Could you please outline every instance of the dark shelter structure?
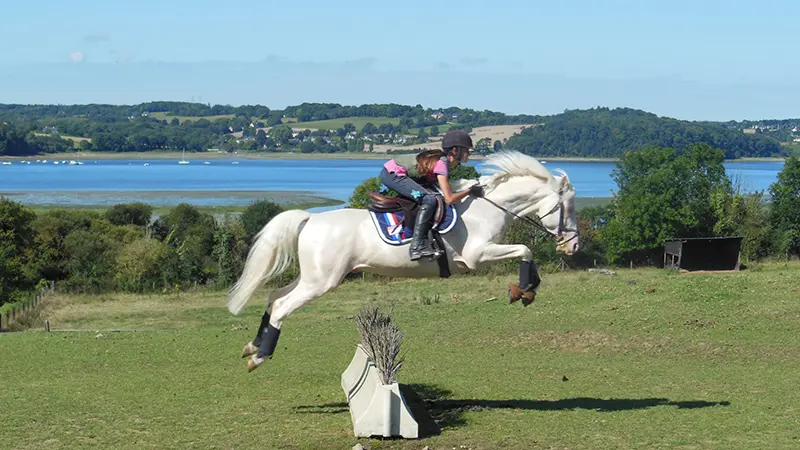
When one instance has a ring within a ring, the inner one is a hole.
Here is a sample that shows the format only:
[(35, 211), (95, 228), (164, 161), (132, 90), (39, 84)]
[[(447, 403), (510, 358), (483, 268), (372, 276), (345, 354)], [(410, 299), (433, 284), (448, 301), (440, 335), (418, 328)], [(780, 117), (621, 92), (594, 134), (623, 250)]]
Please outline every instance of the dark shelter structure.
[(694, 271), (699, 270), (740, 270), (740, 254), (742, 237), (736, 236), (726, 237), (682, 238), (666, 241), (664, 252), (664, 267), (669, 269)]

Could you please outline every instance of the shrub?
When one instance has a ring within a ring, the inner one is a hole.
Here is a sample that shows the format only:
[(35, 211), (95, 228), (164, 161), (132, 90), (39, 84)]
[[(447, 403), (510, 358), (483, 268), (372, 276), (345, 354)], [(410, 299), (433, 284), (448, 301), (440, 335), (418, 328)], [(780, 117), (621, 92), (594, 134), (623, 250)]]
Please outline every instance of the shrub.
[(151, 205), (139, 202), (125, 204), (117, 204), (105, 212), (104, 217), (111, 223), (115, 225), (127, 225), (146, 226), (150, 223), (153, 209)]
[(139, 239), (129, 243), (120, 249), (116, 259), (116, 269), (115, 280), (118, 288), (129, 292), (142, 292), (166, 286), (171, 280), (165, 279), (163, 268), (167, 260), (167, 245), (155, 239)]
[(283, 212), (283, 208), (277, 204), (264, 199), (250, 204), (243, 212), (240, 217), (241, 222), (244, 228), (246, 235), (246, 241), (251, 244), (255, 235), (273, 218), (277, 215)]
[(32, 288), (33, 279), (27, 268), (35, 236), (33, 225), (35, 214), (19, 203), (0, 197), (0, 305), (18, 300), (23, 291)]

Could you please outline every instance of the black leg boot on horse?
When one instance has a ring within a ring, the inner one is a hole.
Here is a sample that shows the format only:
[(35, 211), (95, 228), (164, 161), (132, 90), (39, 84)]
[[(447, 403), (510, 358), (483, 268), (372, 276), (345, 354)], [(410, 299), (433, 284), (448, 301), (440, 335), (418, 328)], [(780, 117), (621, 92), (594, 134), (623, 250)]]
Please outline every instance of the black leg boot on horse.
[(266, 312), (262, 316), (261, 323), (257, 331), (256, 337), (250, 343), (246, 344), (243, 350), (241, 357), (244, 358), (248, 357), (254, 354), (258, 351), (261, 344), (263, 334), (267, 329), (269, 325), (270, 316), (268, 311), (264, 311)]
[(509, 284), (509, 299), (512, 304), (521, 299), (524, 306), (528, 306), (534, 302), (536, 295), (536, 290), (541, 282), (535, 263), (532, 261), (521, 261), (520, 264), (519, 286)]
[(433, 258), (437, 258), (441, 255), (440, 251), (433, 248), (430, 241), (429, 236), (430, 231), (433, 226), (433, 221), (436, 210), (436, 204), (426, 203), (421, 204), (417, 213), (412, 239), (410, 243), (409, 254), (412, 261), (427, 257)]

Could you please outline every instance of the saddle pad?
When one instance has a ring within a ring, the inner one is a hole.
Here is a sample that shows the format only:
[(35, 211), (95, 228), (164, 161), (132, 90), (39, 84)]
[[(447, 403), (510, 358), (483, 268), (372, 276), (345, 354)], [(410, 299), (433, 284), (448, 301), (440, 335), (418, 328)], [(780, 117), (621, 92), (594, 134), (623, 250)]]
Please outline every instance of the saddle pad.
[[(412, 228), (403, 224), (405, 214), (401, 211), (391, 212), (380, 212), (368, 211), (379, 235), (384, 242), (391, 245), (402, 245), (410, 242), (413, 236), (413, 232)], [(440, 223), (434, 223), (433, 229), (438, 231), (442, 235), (450, 231), (454, 226), (458, 219), (458, 215), (457, 211), (453, 205), (446, 205), (444, 217)]]

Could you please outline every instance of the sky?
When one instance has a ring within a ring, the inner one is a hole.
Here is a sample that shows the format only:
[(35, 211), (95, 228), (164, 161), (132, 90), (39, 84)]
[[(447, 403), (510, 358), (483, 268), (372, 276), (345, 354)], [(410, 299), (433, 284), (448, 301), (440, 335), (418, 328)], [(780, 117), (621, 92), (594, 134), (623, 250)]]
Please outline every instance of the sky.
[(797, 32), (800, 4), (797, 0), (726, 1), (710, 0), (553, 0), (369, 1), (262, 1), (227, 5), (206, 0), (72, 0), (68, 2), (0, 0), (0, 103), (98, 103), (127, 104), (166, 100), (238, 105), (261, 104), (275, 109), (306, 102), (421, 104), (433, 108), (453, 106), (518, 114), (556, 114), (565, 110), (598, 107), (629, 107), (687, 120), (732, 120), (800, 117), (800, 36)]

